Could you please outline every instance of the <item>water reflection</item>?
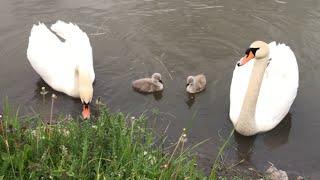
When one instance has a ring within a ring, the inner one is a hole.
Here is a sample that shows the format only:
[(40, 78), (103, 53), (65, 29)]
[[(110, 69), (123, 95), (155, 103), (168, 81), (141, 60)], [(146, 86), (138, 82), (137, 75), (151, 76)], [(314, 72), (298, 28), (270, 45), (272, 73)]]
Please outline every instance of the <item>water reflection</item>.
[(280, 147), (280, 146), (285, 144), (288, 142), (291, 126), (291, 115), (290, 113), (286, 115), (286, 116), (277, 127), (273, 129), (273, 130), (263, 134), (259, 134), (251, 137), (242, 136), (242, 135), (236, 132), (235, 131), (234, 137), (235, 143), (236, 141), (237, 158), (239, 161), (243, 159), (244, 159), (249, 162), (251, 162), (251, 156), (253, 152), (254, 148), (255, 150), (254, 144), (257, 137), (262, 136), (263, 138), (264, 145), (268, 147), (270, 149), (274, 149)]
[(162, 100), (160, 99), (163, 97), (162, 93), (163, 95), (163, 91), (161, 91), (153, 93), (153, 96), (156, 101)]
[(145, 96), (148, 96), (152, 94), (152, 95), (154, 98), (154, 100), (158, 101), (162, 99), (163, 95), (163, 91), (153, 92), (154, 93), (141, 92), (135, 91), (133, 88), (133, 92), (134, 90), (135, 92)]
[(187, 93), (187, 100), (184, 102), (188, 105), (189, 109), (190, 109), (194, 103), (195, 102), (195, 98), (196, 98), (195, 94)]
[(234, 135), (234, 139), (236, 143), (237, 159), (240, 161), (244, 159), (249, 162), (251, 162), (251, 156), (253, 152), (254, 146), (254, 142), (256, 138), (256, 136), (252, 136), (248, 137), (247, 136), (243, 136), (235, 131)]
[[(54, 104), (53, 112), (54, 110), (54, 116), (58, 117), (59, 116), (66, 113), (71, 115), (74, 117), (79, 117), (79, 115), (81, 111), (81, 102), (79, 98), (75, 98), (68, 96), (63, 93), (56, 91), (46, 84), (45, 81), (40, 78), (39, 78), (34, 89), (34, 93), (32, 99), (36, 102), (34, 106), (30, 108), (32, 108), (33, 113), (39, 114), (41, 117), (45, 119), (45, 120), (49, 118), (50, 114), (51, 105), (52, 97), (51, 99), (53, 93), (54, 94), (58, 97), (55, 101)], [(44, 87), (48, 93), (44, 96), (40, 93), (43, 86)], [(96, 113), (95, 110), (94, 104), (92, 102), (91, 108), (93, 113)], [(64, 106), (64, 102), (68, 102), (69, 106)], [(70, 110), (72, 109), (73, 111)]]
[(264, 135), (263, 139), (264, 145), (271, 149), (274, 149), (279, 147), (284, 144), (287, 144), (289, 137), (291, 126), (292, 121), (291, 120), (291, 115), (290, 113), (286, 115), (286, 116), (277, 127), (273, 129), (273, 130), (266, 133)]

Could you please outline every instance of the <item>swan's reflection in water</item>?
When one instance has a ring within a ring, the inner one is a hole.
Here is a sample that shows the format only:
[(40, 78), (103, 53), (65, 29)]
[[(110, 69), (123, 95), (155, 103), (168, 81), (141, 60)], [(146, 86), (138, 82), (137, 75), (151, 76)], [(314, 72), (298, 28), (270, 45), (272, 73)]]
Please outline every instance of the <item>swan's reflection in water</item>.
[(286, 115), (286, 116), (276, 128), (269, 132), (265, 133), (263, 139), (264, 145), (271, 149), (273, 149), (281, 147), (283, 145), (288, 143), (291, 126), (292, 121), (291, 120), (291, 115), (290, 113)]
[[(81, 113), (81, 103), (80, 99), (71, 97), (66, 95), (63, 93), (56, 91), (46, 84), (45, 81), (40, 78), (39, 78), (34, 89), (34, 93), (32, 99), (36, 102), (34, 106), (32, 111), (34, 111), (33, 113), (39, 114), (44, 120), (48, 120), (50, 116), (51, 103), (52, 99), (52, 94), (56, 94), (57, 98), (54, 103), (54, 105), (53, 112), (54, 116), (60, 116), (63, 114), (69, 114), (73, 117), (80, 117)], [(40, 93), (43, 86), (48, 93), (45, 96)], [(92, 101), (91, 106), (92, 112), (95, 113), (94, 101)], [(66, 101), (69, 105), (70, 106), (65, 106)]]
[(249, 137), (243, 136), (236, 132), (235, 131), (234, 138), (236, 145), (237, 155), (237, 159), (240, 161), (244, 159), (245, 160), (250, 163), (251, 161), (251, 157), (254, 151), (254, 146), (255, 140), (258, 136), (262, 136), (264, 145), (270, 149), (274, 149), (280, 147), (288, 142), (291, 126), (291, 114), (289, 113), (281, 122), (277, 127), (270, 131), (265, 133)]
[(153, 93), (153, 96), (156, 101), (162, 100), (161, 99), (163, 96), (163, 91), (161, 91)]
[(188, 106), (189, 110), (191, 108), (195, 101), (195, 97), (196, 99), (195, 94), (193, 94), (187, 93), (187, 100), (185, 102)]

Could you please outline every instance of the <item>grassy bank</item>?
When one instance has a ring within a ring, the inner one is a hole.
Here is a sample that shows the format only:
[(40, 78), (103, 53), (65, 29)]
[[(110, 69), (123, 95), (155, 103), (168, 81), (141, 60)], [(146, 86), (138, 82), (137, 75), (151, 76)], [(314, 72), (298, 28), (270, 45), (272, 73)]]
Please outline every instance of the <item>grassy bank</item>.
[(234, 131), (231, 131), (228, 137), (224, 140), (212, 165), (211, 175), (207, 176), (197, 167), (196, 157), (192, 153), (192, 149), (205, 142), (200, 142), (194, 146), (185, 146), (186, 132), (183, 130), (180, 137), (172, 146), (166, 147), (169, 143), (165, 142), (166, 135), (160, 135), (156, 133), (147, 125), (146, 118), (142, 117), (136, 118), (128, 117), (121, 113), (111, 113), (102, 105), (96, 117), (89, 120), (73, 119), (70, 117), (53, 118), (51, 113), (49, 122), (56, 122), (51, 124), (45, 122), (39, 116), (23, 118), (18, 116), (18, 114), (6, 105), (0, 123), (0, 180), (3, 179), (208, 179), (212, 180), (219, 179), (247, 179), (253, 177), (257, 178), (262, 176), (249, 175), (242, 170), (233, 169), (237, 165), (225, 166), (223, 160), (224, 152), (228, 146)]
[(161, 138), (156, 136), (151, 129), (147, 128), (145, 118), (128, 118), (120, 113), (115, 114), (109, 113), (107, 109), (103, 108), (97, 118), (89, 121), (84, 121), (73, 119), (60, 119), (55, 125), (48, 125), (38, 118), (19, 119), (17, 115), (10, 113), (9, 108), (5, 108), (2, 120), (0, 142), (0, 172), (1, 178), (8, 179), (36, 179), (40, 178), (49, 179), (64, 179), (68, 178), (87, 179), (204, 179), (202, 172), (198, 171), (193, 157), (186, 151), (181, 151), (181, 143), (172, 148), (172, 153), (167, 154), (162, 150), (163, 142)]

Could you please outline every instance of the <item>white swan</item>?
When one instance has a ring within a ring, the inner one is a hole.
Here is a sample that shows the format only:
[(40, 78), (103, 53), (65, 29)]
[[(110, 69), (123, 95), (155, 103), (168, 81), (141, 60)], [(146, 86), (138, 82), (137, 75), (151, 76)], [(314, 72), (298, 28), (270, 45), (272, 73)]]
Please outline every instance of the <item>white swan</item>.
[(274, 42), (267, 44), (261, 41), (254, 41), (246, 52), (246, 56), (241, 59), (237, 64), (234, 70), (232, 80), (230, 91), (230, 118), (237, 132), (246, 136), (250, 136), (262, 132), (269, 131), (279, 124), (288, 112), (296, 96), (299, 82), (299, 76), (298, 67), (295, 56), (291, 49), (284, 44), (277, 44)]
[(95, 77), (92, 58), (92, 50), (89, 39), (86, 33), (81, 30), (78, 26), (71, 23), (66, 23), (62, 21), (58, 21), (51, 26), (51, 30), (64, 40), (63, 42), (42, 23), (32, 26), (27, 52), (27, 56), (30, 63), (33, 68), (41, 77), (44, 81), (54, 89), (76, 98), (80, 97), (83, 105), (83, 109), (82, 114), (84, 118), (90, 118), (90, 112), (89, 105), (92, 99), (93, 93), (93, 84)]

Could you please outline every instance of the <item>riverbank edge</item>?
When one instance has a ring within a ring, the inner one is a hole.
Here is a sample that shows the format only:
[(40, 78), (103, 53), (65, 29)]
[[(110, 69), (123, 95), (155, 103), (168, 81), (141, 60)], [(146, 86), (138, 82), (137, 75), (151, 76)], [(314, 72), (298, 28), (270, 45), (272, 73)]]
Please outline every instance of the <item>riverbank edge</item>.
[(193, 149), (205, 142), (201, 142), (193, 146), (186, 146), (186, 129), (182, 130), (181, 135), (178, 140), (169, 147), (166, 147), (166, 135), (157, 133), (147, 125), (147, 118), (143, 116), (137, 118), (128, 116), (122, 113), (112, 113), (103, 105), (99, 107), (97, 116), (89, 120), (76, 119), (66, 116), (61, 116), (46, 122), (38, 116), (28, 117), (21, 118), (6, 102), (0, 125), (0, 179), (33, 179), (38, 178), (53, 179), (144, 179), (241, 179), (248, 176), (243, 176), (230, 171), (227, 176), (224, 169), (221, 176), (221, 165), (219, 160), (227, 146), (234, 131), (232, 131), (221, 147), (215, 161), (214, 161), (210, 175), (206, 175), (198, 167)]

